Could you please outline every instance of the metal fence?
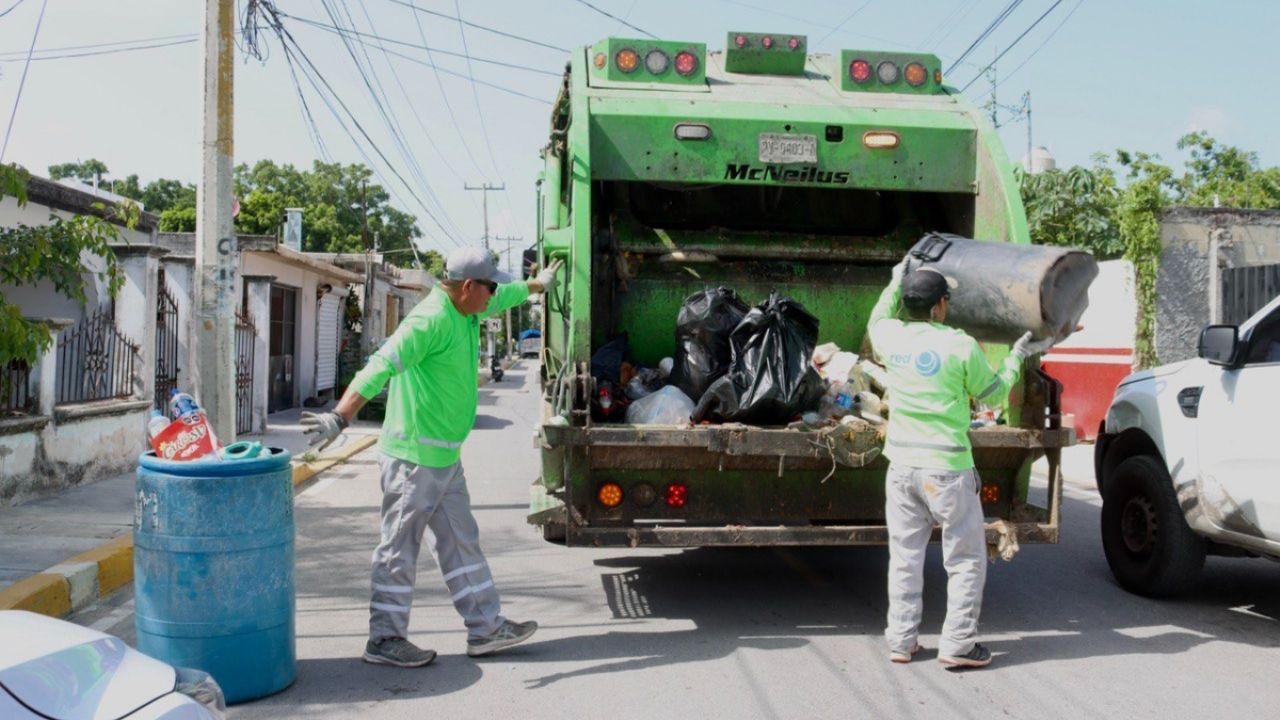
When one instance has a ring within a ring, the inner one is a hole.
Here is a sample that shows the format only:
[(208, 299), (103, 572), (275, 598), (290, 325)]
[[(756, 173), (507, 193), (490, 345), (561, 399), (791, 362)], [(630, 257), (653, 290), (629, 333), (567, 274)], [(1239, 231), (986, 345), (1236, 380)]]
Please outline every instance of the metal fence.
[(1222, 305), (1222, 322), (1228, 324), (1241, 324), (1277, 296), (1280, 292), (1280, 265), (1269, 265), (1232, 268), (1224, 270), (1221, 277)]
[(30, 368), (26, 360), (14, 359), (0, 370), (0, 416), (29, 414), (34, 410), (35, 398), (31, 391), (31, 379)]
[(256, 326), (252, 318), (247, 312), (237, 312), (235, 332), (236, 431), (237, 435), (252, 432), (252, 404), (255, 344), (256, 338)]
[(159, 287), (157, 309), (155, 351), (155, 409), (166, 411), (171, 392), (177, 386), (179, 347), (178, 340), (179, 318), (177, 302), (169, 289), (162, 269), (159, 275)]
[(139, 347), (116, 328), (112, 308), (103, 307), (75, 326), (63, 332), (58, 341), (57, 356), (57, 405), (129, 397), (133, 394), (135, 363), (139, 362)]

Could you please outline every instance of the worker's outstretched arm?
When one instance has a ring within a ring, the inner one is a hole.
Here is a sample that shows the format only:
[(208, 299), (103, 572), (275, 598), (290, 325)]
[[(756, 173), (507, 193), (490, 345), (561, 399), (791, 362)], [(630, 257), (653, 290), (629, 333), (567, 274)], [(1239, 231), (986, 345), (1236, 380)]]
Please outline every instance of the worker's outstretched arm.
[(484, 311), (480, 315), (481, 319), (493, 316), (522, 303), (532, 294), (543, 292), (550, 292), (556, 286), (556, 274), (562, 265), (561, 260), (556, 260), (540, 272), (533, 278), (525, 282), (514, 282), (500, 285)]
[(972, 341), (966, 368), (966, 389), (970, 396), (987, 405), (1002, 405), (1013, 386), (1020, 378), (1024, 362), (1030, 357), (1047, 351), (1054, 343), (1054, 339), (1033, 340), (1029, 331), (1016, 341), (998, 369), (993, 371), (988, 364), (986, 357), (977, 341)]
[(875, 353), (880, 355), (880, 334), (877, 330), (877, 325), (883, 320), (896, 318), (898, 314), (900, 303), (901, 283), (906, 271), (906, 263), (905, 259), (893, 268), (890, 281), (868, 317), (867, 328)]

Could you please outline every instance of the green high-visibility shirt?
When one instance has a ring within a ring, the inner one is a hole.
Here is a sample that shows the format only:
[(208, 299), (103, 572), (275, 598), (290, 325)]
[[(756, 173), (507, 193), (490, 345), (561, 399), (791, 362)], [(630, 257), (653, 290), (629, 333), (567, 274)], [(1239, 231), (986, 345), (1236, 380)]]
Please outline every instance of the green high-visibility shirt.
[(350, 387), (367, 399), (375, 397), (389, 380), (390, 384), (379, 447), (385, 455), (427, 467), (447, 467), (459, 461), (461, 446), (475, 422), (478, 396), (479, 331), (481, 320), (523, 303), (529, 296), (528, 284), (521, 282), (500, 285), (484, 312), (470, 316), (460, 314), (444, 291), (437, 287), (411, 311), (352, 381)]
[(927, 321), (904, 321), (897, 318), (900, 301), (900, 284), (895, 282), (885, 289), (869, 317), (868, 330), (876, 355), (886, 367), (890, 392), (890, 414), (884, 453), (894, 463), (927, 469), (962, 470), (974, 467), (971, 442), (968, 434), (971, 418), (970, 397), (992, 406), (1002, 404), (1021, 373), (1021, 362), (1013, 355), (1008, 356), (997, 371), (992, 370), (978, 342), (962, 330)]

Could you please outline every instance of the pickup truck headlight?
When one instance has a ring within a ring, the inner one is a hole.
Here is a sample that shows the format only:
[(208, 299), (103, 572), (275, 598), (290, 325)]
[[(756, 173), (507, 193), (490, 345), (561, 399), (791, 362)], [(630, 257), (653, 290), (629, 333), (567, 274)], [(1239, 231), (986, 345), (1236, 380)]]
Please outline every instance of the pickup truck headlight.
[(199, 670), (187, 668), (176, 668), (176, 680), (175, 691), (187, 696), (202, 704), (219, 720), (224, 720), (226, 713), (226, 706), (224, 694), (215, 680), (208, 674)]
[(1185, 388), (1178, 393), (1177, 398), (1178, 404), (1185, 417), (1194, 418), (1198, 417), (1198, 406), (1203, 389), (1202, 386), (1191, 387)]

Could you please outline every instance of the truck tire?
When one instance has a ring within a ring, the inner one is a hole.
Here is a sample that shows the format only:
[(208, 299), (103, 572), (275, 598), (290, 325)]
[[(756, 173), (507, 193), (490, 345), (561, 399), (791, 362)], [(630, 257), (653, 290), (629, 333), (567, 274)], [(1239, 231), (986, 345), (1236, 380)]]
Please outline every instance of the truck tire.
[(1104, 552), (1114, 576), (1122, 587), (1136, 594), (1153, 597), (1170, 597), (1184, 592), (1193, 586), (1204, 563), (1207, 545), (1204, 539), (1195, 534), (1187, 524), (1177, 501), (1169, 474), (1160, 459), (1147, 455), (1140, 455), (1125, 460), (1108, 476), (1101, 515), (1101, 530)]

